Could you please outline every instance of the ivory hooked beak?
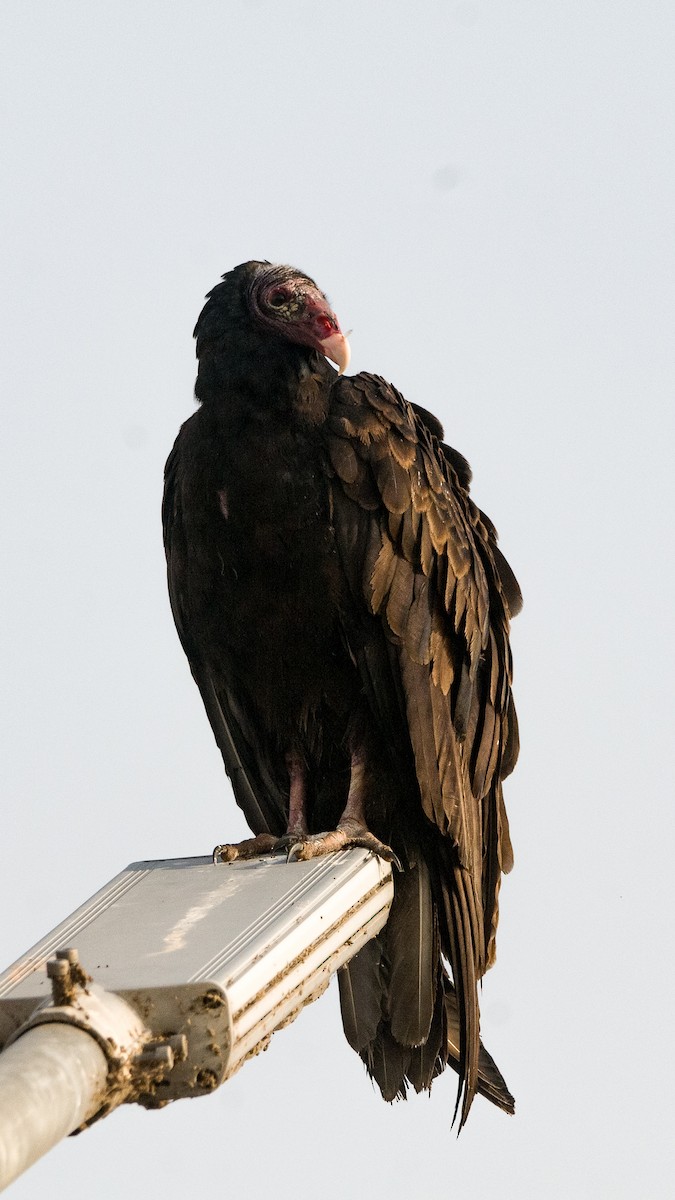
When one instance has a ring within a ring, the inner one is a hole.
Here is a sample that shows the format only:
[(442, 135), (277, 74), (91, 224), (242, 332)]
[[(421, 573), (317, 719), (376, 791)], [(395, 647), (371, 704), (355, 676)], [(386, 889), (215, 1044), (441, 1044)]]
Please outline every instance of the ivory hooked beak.
[(343, 374), (349, 365), (350, 357), (350, 348), (348, 340), (342, 332), (338, 331), (328, 337), (320, 342), (321, 352), (338, 366), (338, 375)]

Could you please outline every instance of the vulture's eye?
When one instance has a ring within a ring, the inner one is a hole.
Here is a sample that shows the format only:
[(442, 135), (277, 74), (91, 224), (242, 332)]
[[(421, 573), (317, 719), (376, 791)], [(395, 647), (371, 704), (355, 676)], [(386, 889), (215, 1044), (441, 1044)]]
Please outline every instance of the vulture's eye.
[(285, 287), (279, 287), (271, 291), (267, 301), (272, 308), (280, 308), (284, 306), (291, 297), (291, 293), (289, 289)]

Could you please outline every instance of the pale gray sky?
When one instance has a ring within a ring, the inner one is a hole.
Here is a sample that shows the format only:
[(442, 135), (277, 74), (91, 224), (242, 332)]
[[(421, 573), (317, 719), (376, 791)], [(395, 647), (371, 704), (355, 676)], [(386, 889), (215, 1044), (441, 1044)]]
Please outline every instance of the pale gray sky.
[(517, 867), (504, 885), (498, 963), (483, 983), (483, 1034), (518, 1100), (512, 1120), (478, 1099), (459, 1141), (450, 1129), (455, 1078), (442, 1078), (429, 1099), (385, 1107), (342, 1037), (334, 989), (214, 1096), (152, 1114), (129, 1107), (58, 1148), (12, 1187), (15, 1199), (185, 1195), (189, 1189), (278, 1197), (433, 1197), (660, 1198), (670, 1194), (665, 1152), (672, 1139), (673, 592), (673, 435), (675, 10), (670, 0), (549, 0), (267, 2), (4, 1), (0, 73), (5, 123), (2, 200), (3, 789), (0, 966), (12, 961), (127, 863), (136, 859), (200, 854), (243, 831), (200, 700), (176, 637), (166, 597), (159, 517), (163, 464), (180, 423), (193, 411), (193, 326), (205, 292), (234, 264), (253, 257), (292, 262), (316, 278), (352, 335), (353, 369), (379, 372), (445, 421), (448, 439), (472, 461), (475, 498), (495, 521), (526, 598), (513, 635), (523, 750), (507, 790)]

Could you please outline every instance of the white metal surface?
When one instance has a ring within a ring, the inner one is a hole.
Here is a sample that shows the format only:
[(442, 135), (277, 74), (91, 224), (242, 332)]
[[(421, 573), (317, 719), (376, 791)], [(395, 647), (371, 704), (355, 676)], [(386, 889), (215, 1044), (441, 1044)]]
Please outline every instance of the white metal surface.
[(151, 861), (132, 864), (0, 976), (0, 1047), (51, 992), (43, 964), (59, 948), (76, 945), (81, 961), (98, 985), (130, 1002), (154, 1038), (185, 1034), (188, 1056), (175, 1064), (165, 1079), (134, 1098), (149, 1107), (211, 1091), (238, 1068), (246, 1057), (266, 1045), (272, 1032), (295, 1017), (303, 1005), (322, 992), (331, 974), (384, 925), (394, 890), (389, 865), (358, 848), (311, 861), (286, 863), (283, 857), (215, 865), (207, 858)]

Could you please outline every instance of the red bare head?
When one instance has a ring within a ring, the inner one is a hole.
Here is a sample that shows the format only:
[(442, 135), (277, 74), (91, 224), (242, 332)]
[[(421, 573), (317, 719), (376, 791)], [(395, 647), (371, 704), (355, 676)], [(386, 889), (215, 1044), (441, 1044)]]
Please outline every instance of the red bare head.
[(247, 297), (249, 306), (255, 318), (273, 332), (295, 343), (313, 348), (335, 362), (341, 375), (348, 366), (350, 356), (349, 343), (340, 329), (338, 320), (327, 299), (312, 280), (292, 267), (256, 264), (257, 269), (250, 280)]

